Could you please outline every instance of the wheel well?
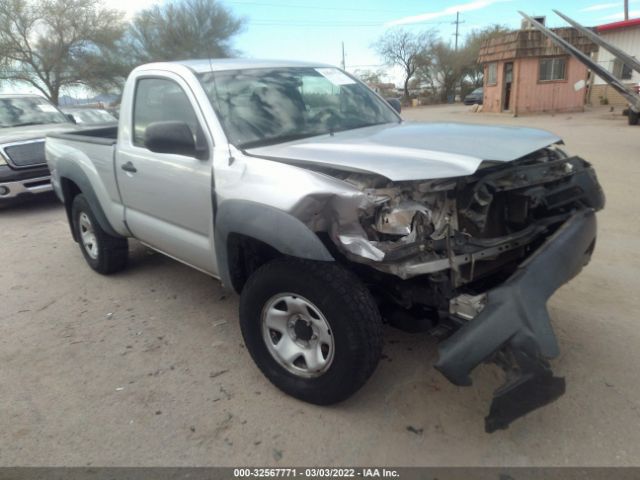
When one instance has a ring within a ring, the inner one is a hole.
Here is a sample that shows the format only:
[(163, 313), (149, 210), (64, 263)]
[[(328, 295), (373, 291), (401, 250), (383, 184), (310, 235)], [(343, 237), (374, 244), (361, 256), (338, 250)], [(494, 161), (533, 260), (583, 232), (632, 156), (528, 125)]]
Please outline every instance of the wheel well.
[(231, 285), (236, 292), (240, 293), (246, 282), (253, 272), (268, 262), (278, 257), (284, 256), (283, 254), (269, 245), (252, 237), (236, 233), (229, 233), (227, 240), (227, 246), (229, 267), (229, 271), (231, 279)]
[(73, 200), (78, 194), (82, 193), (81, 189), (71, 180), (67, 178), (61, 178), (61, 187), (63, 195), (65, 208), (69, 224), (73, 238), (77, 243), (76, 233), (73, 224), (71, 216)]

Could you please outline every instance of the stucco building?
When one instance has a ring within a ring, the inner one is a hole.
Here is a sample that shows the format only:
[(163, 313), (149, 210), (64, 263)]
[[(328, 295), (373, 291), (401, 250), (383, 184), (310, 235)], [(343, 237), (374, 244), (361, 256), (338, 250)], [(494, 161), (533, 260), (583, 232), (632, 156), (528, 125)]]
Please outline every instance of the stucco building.
[[(484, 65), (484, 110), (491, 112), (511, 112), (516, 115), (543, 112), (567, 112), (580, 111), (584, 109), (587, 81), (587, 67), (555, 45), (540, 32), (529, 27), (524, 23), (522, 29), (492, 38), (482, 45), (478, 61)], [(585, 53), (590, 54), (598, 49), (596, 45), (573, 28), (558, 28), (552, 30)]]
[[(598, 26), (595, 30), (605, 41), (632, 56), (640, 60), (640, 18), (627, 20)], [(634, 71), (625, 65), (618, 59), (605, 49), (599, 48), (595, 58), (597, 62), (628, 86), (638, 85), (640, 81), (640, 73)], [(627, 106), (628, 102), (617, 92), (598, 76), (594, 76), (589, 96), (590, 103), (595, 104), (604, 103), (617, 106)]]

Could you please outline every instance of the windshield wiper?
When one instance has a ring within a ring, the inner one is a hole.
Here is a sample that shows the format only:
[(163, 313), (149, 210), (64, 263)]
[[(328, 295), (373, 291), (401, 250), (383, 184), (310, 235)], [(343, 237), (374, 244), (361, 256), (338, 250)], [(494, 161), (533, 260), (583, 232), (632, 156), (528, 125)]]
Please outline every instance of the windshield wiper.
[(24, 122), (26, 123), (22, 123), (9, 125), (9, 127), (17, 127), (28, 126), (37, 125), (41, 125), (41, 123), (35, 122)]

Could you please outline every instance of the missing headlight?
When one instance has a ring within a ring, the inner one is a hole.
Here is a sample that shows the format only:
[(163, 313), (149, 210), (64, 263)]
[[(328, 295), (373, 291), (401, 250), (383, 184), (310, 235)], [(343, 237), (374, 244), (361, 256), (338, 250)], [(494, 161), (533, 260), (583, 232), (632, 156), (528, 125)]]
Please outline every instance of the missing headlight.
[(431, 212), (426, 206), (414, 201), (402, 201), (393, 207), (387, 206), (382, 208), (377, 214), (374, 227), (377, 232), (384, 234), (405, 236), (411, 233), (418, 216), (422, 225), (429, 225), (431, 222)]

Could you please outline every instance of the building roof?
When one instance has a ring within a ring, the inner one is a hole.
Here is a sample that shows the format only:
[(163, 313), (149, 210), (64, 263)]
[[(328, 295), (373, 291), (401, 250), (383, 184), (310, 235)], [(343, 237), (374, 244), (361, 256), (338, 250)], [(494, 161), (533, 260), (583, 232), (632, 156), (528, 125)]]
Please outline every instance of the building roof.
[[(510, 32), (490, 38), (481, 45), (478, 62), (482, 63), (521, 58), (566, 55), (565, 51), (554, 43), (539, 31), (531, 29), (523, 29)], [(588, 54), (597, 50), (597, 45), (587, 37), (571, 27), (564, 27), (551, 30), (583, 52)]]
[(615, 30), (632, 27), (640, 27), (640, 18), (635, 18), (637, 19), (632, 19), (615, 22), (598, 26), (596, 28), (597, 31), (600, 32)]

